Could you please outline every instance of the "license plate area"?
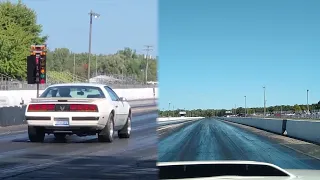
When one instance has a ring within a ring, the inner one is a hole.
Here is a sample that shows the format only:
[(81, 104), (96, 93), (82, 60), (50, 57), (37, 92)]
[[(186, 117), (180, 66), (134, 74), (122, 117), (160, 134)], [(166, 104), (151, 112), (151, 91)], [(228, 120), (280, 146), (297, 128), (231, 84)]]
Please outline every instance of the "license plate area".
[(69, 126), (69, 118), (54, 118), (54, 125), (57, 126)]

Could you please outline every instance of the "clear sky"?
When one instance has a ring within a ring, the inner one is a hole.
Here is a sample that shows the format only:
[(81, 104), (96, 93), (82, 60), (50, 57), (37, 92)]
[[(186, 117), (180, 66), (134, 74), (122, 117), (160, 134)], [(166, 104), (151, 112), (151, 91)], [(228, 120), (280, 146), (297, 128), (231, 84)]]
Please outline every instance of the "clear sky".
[(263, 86), (266, 86), (266, 93), (267, 105), (294, 104), (306, 104), (307, 90), (309, 88), (309, 103), (317, 103), (320, 99), (320, 76), (319, 72), (320, 66), (320, 0), (270, 0), (266, 1), (246, 0), (159, 0), (159, 43), (160, 65), (159, 71), (160, 83), (160, 109), (167, 109), (169, 102), (176, 107), (189, 109), (196, 108), (232, 108), (236, 105), (244, 107), (244, 96), (247, 95), (247, 107), (263, 107)]
[[(157, 0), (70, 0), (22, 0), (27, 6), (35, 10), (38, 15), (38, 23), (43, 25), (43, 34), (49, 35), (48, 46), (51, 50), (53, 48), (66, 47), (76, 52), (88, 52), (89, 26), (89, 13), (91, 9), (95, 12), (101, 15), (99, 19), (93, 19), (92, 46), (92, 53), (114, 53), (118, 50), (128, 47), (136, 49), (138, 53), (143, 53), (144, 45), (154, 45), (153, 56), (158, 55), (157, 51), (158, 9)], [(18, 0), (12, 0), (14, 3)]]

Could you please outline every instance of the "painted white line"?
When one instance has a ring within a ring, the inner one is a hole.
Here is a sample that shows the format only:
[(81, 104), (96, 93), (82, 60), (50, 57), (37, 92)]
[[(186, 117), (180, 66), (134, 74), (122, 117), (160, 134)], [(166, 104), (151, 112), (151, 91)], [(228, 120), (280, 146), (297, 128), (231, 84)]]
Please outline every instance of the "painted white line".
[(27, 130), (20, 130), (16, 131), (12, 131), (1, 133), (0, 132), (0, 136), (3, 135), (7, 135), (14, 134), (27, 132)]

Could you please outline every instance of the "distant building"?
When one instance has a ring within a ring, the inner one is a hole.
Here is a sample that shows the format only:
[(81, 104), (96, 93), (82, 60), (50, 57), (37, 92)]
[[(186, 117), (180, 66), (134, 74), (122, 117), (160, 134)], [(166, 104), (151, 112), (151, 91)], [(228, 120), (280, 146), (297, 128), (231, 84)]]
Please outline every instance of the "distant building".
[(186, 112), (184, 111), (180, 111), (179, 113), (181, 117), (185, 117), (186, 116)]
[(224, 112), (227, 114), (232, 114), (232, 111), (228, 110)]

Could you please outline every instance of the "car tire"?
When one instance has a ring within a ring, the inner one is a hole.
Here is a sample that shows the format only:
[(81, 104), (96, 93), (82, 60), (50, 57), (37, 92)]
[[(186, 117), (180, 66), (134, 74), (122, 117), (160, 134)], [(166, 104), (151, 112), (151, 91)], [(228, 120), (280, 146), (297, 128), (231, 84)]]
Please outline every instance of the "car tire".
[(118, 131), (118, 137), (122, 139), (123, 138), (130, 138), (131, 130), (131, 115), (129, 115), (127, 119), (127, 121), (125, 125), (122, 129)]
[(109, 142), (109, 143), (113, 142), (114, 130), (114, 115), (112, 112), (109, 116), (109, 118), (105, 126), (102, 130), (98, 135), (98, 141), (101, 142)]
[(29, 140), (32, 142), (43, 142), (45, 137), (45, 133), (42, 128), (38, 127), (30, 126), (28, 126), (28, 132)]
[(55, 139), (60, 140), (64, 140), (66, 138), (66, 134), (60, 133), (56, 133), (54, 134), (55, 138)]

